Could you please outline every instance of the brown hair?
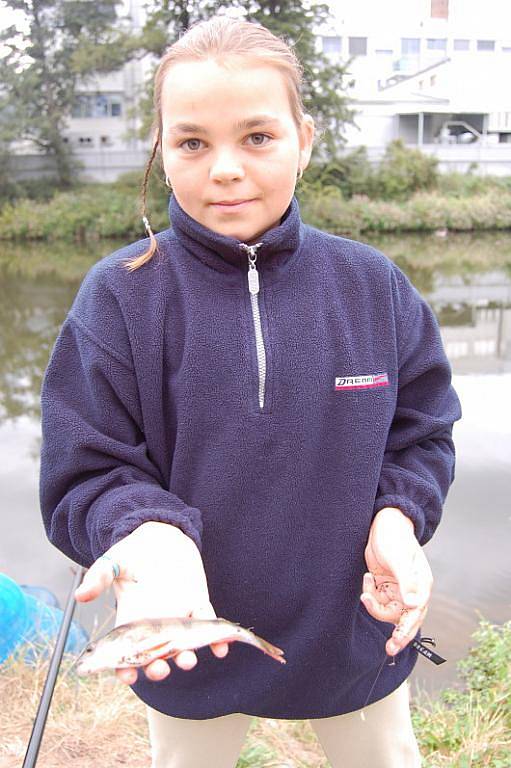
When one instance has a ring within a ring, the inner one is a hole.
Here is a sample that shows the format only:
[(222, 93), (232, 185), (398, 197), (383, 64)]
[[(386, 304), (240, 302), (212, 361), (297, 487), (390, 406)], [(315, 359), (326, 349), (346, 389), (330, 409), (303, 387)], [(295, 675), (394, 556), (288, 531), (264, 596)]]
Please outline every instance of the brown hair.
[(142, 218), (150, 238), (149, 249), (137, 257), (125, 263), (129, 271), (135, 270), (151, 259), (153, 255), (158, 249), (156, 240), (146, 216), (146, 190), (151, 167), (157, 152), (161, 163), (162, 126), (161, 99), (163, 82), (170, 67), (177, 62), (204, 60), (211, 57), (243, 56), (259, 63), (266, 63), (279, 69), (285, 77), (293, 119), (299, 131), (305, 112), (300, 92), (303, 80), (303, 68), (294, 52), (285, 41), (260, 24), (217, 14), (208, 20), (195, 23), (176, 41), (172, 44), (159, 63), (154, 79), (154, 114), (151, 132), (153, 139), (152, 151), (145, 169), (141, 192), (142, 204), (141, 208)]

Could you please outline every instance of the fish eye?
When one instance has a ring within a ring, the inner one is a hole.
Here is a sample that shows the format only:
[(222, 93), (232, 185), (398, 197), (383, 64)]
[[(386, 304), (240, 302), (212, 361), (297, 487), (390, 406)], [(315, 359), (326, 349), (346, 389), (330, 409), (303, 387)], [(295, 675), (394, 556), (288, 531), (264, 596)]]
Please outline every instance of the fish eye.
[(87, 654), (92, 652), (93, 651), (93, 647), (91, 646), (87, 646), (84, 652), (85, 653)]

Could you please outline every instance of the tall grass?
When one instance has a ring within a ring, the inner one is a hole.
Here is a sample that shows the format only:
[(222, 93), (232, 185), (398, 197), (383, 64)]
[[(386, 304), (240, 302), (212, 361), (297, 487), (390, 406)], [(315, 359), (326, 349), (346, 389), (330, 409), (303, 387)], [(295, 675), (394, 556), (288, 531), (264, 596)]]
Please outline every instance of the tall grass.
[[(457, 231), (471, 231), (511, 229), (511, 177), (480, 177), (469, 174), (432, 175), (429, 160), (417, 160), (417, 152), (399, 149), (377, 173), (368, 163), (360, 165), (353, 161), (321, 168), (311, 168), (297, 186), (296, 192), (304, 221), (317, 228), (352, 237), (364, 232), (434, 231), (438, 229)], [(122, 238), (137, 240), (146, 237), (140, 210), (141, 173), (133, 172), (123, 176), (113, 183), (78, 184), (73, 190), (54, 192), (52, 198), (24, 197), (5, 200), (0, 208), (0, 240), (24, 242), (34, 240), (53, 242), (62, 240), (79, 243), (96, 242), (103, 238)], [(168, 205), (168, 191), (160, 178), (153, 173), (148, 184), (147, 214), (154, 232), (169, 228)]]
[[(511, 622), (498, 627), (483, 620), (474, 636), (474, 644), (466, 659), (459, 663), (460, 681), (458, 687), (445, 690), (436, 701), (422, 695), (412, 701), (412, 718), (426, 768), (510, 768), (511, 758)], [(64, 657), (49, 716), (38, 762), (40, 768), (91, 768), (108, 764), (108, 768), (128, 765), (132, 768), (150, 767), (148, 732), (144, 706), (128, 687), (118, 682), (113, 673), (81, 678), (75, 676), (71, 657)], [(18, 768), (24, 755), (49, 662), (41, 657), (31, 666), (12, 656), (0, 669), (0, 734), (0, 768)], [(329, 768), (329, 764), (308, 721), (253, 718), (236, 768), (284, 768)]]

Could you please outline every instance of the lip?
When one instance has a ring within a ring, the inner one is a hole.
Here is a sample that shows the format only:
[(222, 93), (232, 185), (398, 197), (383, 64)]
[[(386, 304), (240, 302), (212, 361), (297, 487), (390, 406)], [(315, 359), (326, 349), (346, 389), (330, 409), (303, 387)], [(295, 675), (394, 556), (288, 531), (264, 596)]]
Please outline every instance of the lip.
[(250, 203), (256, 199), (245, 199), (237, 201), (229, 202), (224, 202), (212, 203), (211, 205), (216, 208), (220, 209), (229, 210), (238, 210), (246, 206)]

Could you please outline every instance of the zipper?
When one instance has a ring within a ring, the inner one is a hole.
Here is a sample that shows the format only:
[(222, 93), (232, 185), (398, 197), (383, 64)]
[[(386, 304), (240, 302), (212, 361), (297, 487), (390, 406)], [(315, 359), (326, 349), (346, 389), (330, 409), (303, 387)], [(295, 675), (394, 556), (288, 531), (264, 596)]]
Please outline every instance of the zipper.
[(266, 378), (266, 356), (263, 338), (258, 297), (260, 287), (259, 280), (259, 274), (256, 267), (257, 253), (257, 249), (264, 244), (262, 242), (251, 245), (240, 243), (239, 247), (247, 252), (249, 265), (248, 270), (248, 285), (250, 296), (255, 337), (258, 369), (258, 397), (260, 410), (264, 407), (265, 382)]

